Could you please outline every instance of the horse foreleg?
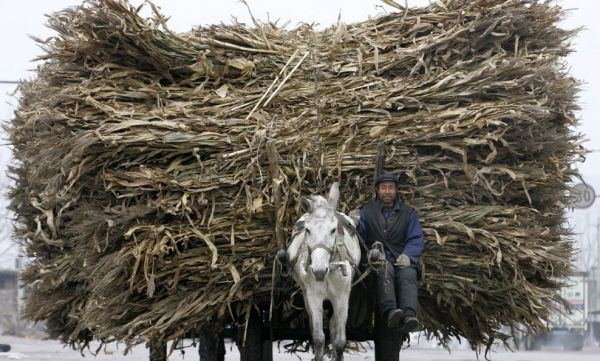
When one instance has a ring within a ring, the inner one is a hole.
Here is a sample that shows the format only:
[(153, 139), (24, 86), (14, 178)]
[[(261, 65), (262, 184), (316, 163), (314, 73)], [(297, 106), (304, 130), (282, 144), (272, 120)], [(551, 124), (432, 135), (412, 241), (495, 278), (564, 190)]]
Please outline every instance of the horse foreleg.
[(335, 340), (337, 340), (337, 331), (338, 333), (337, 326), (338, 322), (336, 317), (337, 313), (337, 311), (334, 305), (334, 309), (333, 314), (330, 319), (329, 325), (330, 337), (330, 341), (332, 345), (332, 351), (333, 359), (339, 360), (338, 354), (338, 351), (335, 346)]
[(325, 336), (323, 330), (323, 299), (312, 293), (306, 290), (305, 302), (307, 306), (307, 311), (309, 315), (311, 327), (313, 347), (315, 357), (315, 361), (322, 361), (323, 357), (325, 341)]
[(332, 303), (333, 309), (333, 316), (330, 323), (330, 334), (333, 351), (336, 361), (342, 361), (347, 340), (346, 337), (346, 326), (348, 315), (348, 309), (349, 297), (338, 297), (333, 299)]

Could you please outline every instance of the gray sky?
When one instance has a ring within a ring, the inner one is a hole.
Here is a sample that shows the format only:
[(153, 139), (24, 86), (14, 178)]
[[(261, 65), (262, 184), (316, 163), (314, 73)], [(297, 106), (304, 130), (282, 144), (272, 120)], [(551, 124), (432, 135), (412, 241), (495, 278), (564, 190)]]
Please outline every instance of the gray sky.
[[(600, 126), (595, 118), (600, 114), (600, 72), (598, 68), (600, 61), (600, 23), (597, 17), (600, 12), (600, 2), (591, 0), (563, 0), (556, 2), (565, 8), (573, 9), (563, 23), (565, 28), (587, 27), (575, 41), (575, 52), (567, 60), (573, 76), (586, 82), (580, 94), (581, 122), (579, 129), (590, 141), (585, 145), (594, 152), (580, 168), (585, 180), (600, 193)], [(0, 59), (0, 80), (15, 80), (32, 78), (35, 74), (31, 71), (36, 65), (30, 61), (42, 52), (27, 34), (43, 38), (53, 35), (45, 26), (46, 20), (45, 15), (72, 6), (81, 4), (82, 0), (22, 0), (18, 1), (0, 1), (0, 13), (2, 17), (0, 24), (0, 43), (3, 49), (3, 55)], [(300, 22), (316, 23), (327, 26), (336, 22), (340, 13), (342, 21), (347, 23), (365, 20), (384, 11), (394, 10), (379, 0), (314, 0), (292, 1), (270, 0), (247, 0), (254, 16), (260, 19), (281, 19), (281, 24), (288, 20), (293, 24)], [(155, 4), (162, 8), (163, 14), (170, 16), (169, 27), (178, 32), (188, 31), (195, 25), (204, 25), (231, 21), (232, 15), (242, 22), (251, 23), (246, 6), (237, 0), (204, 1), (192, 0), (154, 0)], [(580, 236), (584, 253), (588, 254), (592, 245), (598, 248), (598, 236), (595, 225), (600, 222), (600, 200), (589, 209), (575, 211), (571, 218), (571, 222)], [(0, 249), (0, 268), (13, 268), (16, 249), (8, 240), (6, 221), (0, 221)], [(5, 121), (11, 117), (18, 100), (8, 95), (16, 89), (14, 85), (0, 84), (0, 120)], [(10, 152), (0, 130), (3, 139), (0, 146), (0, 187), (6, 182), (4, 171), (6, 164), (10, 159)], [(409, 6), (422, 6), (428, 4), (428, 0), (408, 0)], [(4, 213), (5, 201), (0, 197), (0, 218)], [(133, 5), (141, 4), (141, 0), (130, 0)]]

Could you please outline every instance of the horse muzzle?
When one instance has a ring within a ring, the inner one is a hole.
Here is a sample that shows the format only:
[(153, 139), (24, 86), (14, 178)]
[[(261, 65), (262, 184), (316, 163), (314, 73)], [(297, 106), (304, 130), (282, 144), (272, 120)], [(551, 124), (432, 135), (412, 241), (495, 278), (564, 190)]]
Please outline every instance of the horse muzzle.
[(313, 270), (311, 267), (311, 270), (316, 280), (320, 282), (323, 281), (329, 269), (328, 268), (316, 270)]

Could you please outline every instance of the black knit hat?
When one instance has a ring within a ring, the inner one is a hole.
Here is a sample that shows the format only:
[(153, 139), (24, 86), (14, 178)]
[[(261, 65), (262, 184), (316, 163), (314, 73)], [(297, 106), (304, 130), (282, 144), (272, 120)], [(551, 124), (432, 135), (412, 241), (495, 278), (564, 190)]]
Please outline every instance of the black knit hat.
[(377, 187), (379, 184), (380, 183), (384, 181), (391, 181), (397, 184), (398, 184), (398, 178), (394, 175), (390, 173), (385, 173), (376, 177), (374, 186)]

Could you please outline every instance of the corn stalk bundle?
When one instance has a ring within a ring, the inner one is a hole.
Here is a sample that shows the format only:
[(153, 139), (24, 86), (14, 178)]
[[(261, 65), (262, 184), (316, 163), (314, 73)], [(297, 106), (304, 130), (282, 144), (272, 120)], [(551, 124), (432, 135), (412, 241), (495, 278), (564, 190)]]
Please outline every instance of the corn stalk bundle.
[[(504, 336), (498, 331), (504, 326), (540, 330), (561, 300), (556, 293), (560, 280), (571, 273), (572, 244), (563, 225), (569, 181), (578, 174), (572, 165), (584, 154), (578, 135), (574, 134), (577, 82), (568, 75), (562, 62), (574, 33), (556, 27), (563, 10), (539, 1), (453, 0), (418, 9), (404, 9), (360, 23), (334, 26), (319, 32), (304, 23), (290, 31), (271, 23), (215, 25), (180, 34), (170, 31), (156, 8), (153, 19), (143, 19), (136, 9), (118, 0), (92, 0), (48, 17), (56, 36), (39, 42), (46, 49), (35, 80), (22, 84), (20, 106), (8, 128), (17, 161), (11, 172), (17, 183), (11, 195), (20, 238), (31, 261), (22, 276), (32, 293), (23, 311), (28, 320), (46, 320), (50, 334), (74, 346), (84, 346), (91, 337), (132, 343), (181, 338), (187, 331), (212, 329), (231, 317), (237, 320), (268, 287), (277, 244), (274, 230), (277, 223), (286, 238), (299, 214), (300, 196), (318, 193), (333, 181), (341, 181), (343, 212), (358, 207), (373, 196), (372, 179), (378, 142), (386, 143), (386, 170), (400, 175), (400, 196), (418, 211), (426, 237), (420, 288), (421, 315), (426, 332), (444, 342), (461, 335), (477, 347)], [(281, 190), (281, 219), (274, 219), (275, 188)], [(274, 168), (266, 150), (270, 144), (279, 156)]]

